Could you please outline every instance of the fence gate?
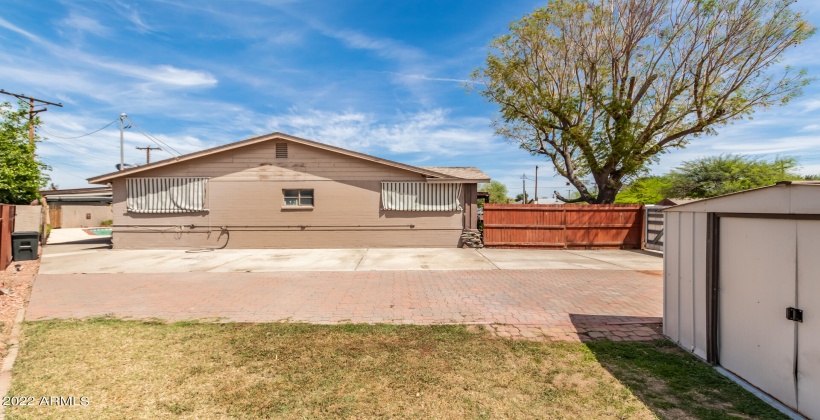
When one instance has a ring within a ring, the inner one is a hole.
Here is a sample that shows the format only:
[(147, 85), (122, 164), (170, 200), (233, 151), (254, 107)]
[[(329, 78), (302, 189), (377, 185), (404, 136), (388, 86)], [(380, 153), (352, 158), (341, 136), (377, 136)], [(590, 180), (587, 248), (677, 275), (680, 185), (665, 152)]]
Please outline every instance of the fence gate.
[(52, 228), (61, 228), (61, 207), (57, 206), (49, 207), (49, 222)]
[(0, 204), (0, 270), (4, 270), (9, 265), (12, 260), (12, 247), (11, 234), (14, 230), (14, 220), (16, 207), (12, 205), (8, 205)]
[(663, 247), (664, 221), (662, 210), (669, 206), (646, 206), (645, 229), (645, 234), (644, 236), (646, 241), (645, 248), (662, 251)]

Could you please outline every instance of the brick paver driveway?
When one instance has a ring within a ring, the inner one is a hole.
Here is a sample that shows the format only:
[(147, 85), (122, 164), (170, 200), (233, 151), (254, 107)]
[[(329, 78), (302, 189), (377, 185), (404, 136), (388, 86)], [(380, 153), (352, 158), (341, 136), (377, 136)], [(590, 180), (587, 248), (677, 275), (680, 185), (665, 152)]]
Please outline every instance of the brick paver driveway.
[(295, 272), (259, 273), (92, 274), (67, 274), (39, 275), (36, 280), (26, 318), (32, 320), (59, 318), (80, 318), (109, 315), (136, 319), (157, 318), (168, 320), (213, 319), (240, 322), (257, 322), (370, 323), (437, 324), (447, 323), (488, 325), (500, 336), (533, 339), (577, 340), (606, 338), (618, 341), (659, 338), (662, 312), (662, 279), (659, 274), (625, 270), (477, 270), (467, 271)]

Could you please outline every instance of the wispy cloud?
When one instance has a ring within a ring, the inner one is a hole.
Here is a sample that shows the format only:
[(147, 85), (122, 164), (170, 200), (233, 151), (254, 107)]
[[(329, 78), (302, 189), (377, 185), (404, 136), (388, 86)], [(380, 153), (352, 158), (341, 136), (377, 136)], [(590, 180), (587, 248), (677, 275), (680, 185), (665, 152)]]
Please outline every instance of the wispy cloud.
[(96, 20), (90, 17), (83, 15), (81, 15), (74, 11), (72, 11), (69, 16), (61, 20), (60, 24), (64, 26), (81, 32), (93, 34), (99, 36), (104, 36), (110, 34), (110, 29), (104, 26)]
[(99, 67), (107, 68), (132, 77), (143, 80), (157, 83), (171, 87), (210, 87), (217, 84), (217, 79), (209, 73), (204, 71), (183, 69), (168, 65), (163, 65), (148, 67), (115, 62), (102, 62)]
[(7, 21), (0, 17), (0, 26), (25, 37), (33, 41), (42, 42), (41, 38)]
[(279, 131), (355, 150), (404, 154), (411, 153), (424, 153), (432, 156), (477, 153), (483, 150), (490, 150), (495, 142), (488, 127), (488, 121), (476, 118), (452, 118), (446, 109), (435, 109), (397, 116), (392, 123), (384, 123), (376, 116), (354, 111), (338, 112), (323, 111), (312, 109), (291, 109), (288, 113), (272, 116), (267, 121), (268, 131)]
[(115, 5), (111, 7), (121, 16), (130, 22), (138, 32), (145, 33), (155, 32), (155, 28), (145, 22), (136, 6), (129, 5), (121, 1), (115, 1)]

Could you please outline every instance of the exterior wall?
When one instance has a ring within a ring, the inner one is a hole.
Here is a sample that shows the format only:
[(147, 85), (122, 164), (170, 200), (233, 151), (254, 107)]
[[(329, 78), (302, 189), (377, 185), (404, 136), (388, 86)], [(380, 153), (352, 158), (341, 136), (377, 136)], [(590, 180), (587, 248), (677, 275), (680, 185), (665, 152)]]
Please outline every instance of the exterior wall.
[(42, 218), (43, 210), (42, 206), (28, 206), (18, 205), (16, 208), (16, 213), (14, 227), (14, 232), (22, 232), (26, 231), (33, 232), (39, 232), (42, 224)]
[[(90, 204), (86, 203), (80, 204), (75, 204), (60, 202), (50, 203), (51, 208), (59, 209), (60, 213), (60, 228), (75, 228), (96, 227), (101, 226), (101, 222), (105, 220), (113, 220), (113, 213), (112, 206), (104, 203)], [(90, 213), (91, 219), (87, 218)]]
[(706, 357), (707, 315), (707, 291), (706, 287), (707, 265), (707, 225), (708, 213), (816, 214), (820, 214), (820, 186), (792, 184), (769, 187), (683, 205), (664, 210), (664, 334), (684, 348), (702, 358)]
[(664, 334), (683, 348), (705, 359), (707, 344), (706, 301), (707, 296), (706, 285), (706, 247), (707, 217), (706, 213), (685, 212), (665, 212), (664, 228), (665, 232), (664, 251)]
[[(287, 159), (275, 159), (275, 143), (285, 141), (270, 141), (141, 173), (138, 177), (177, 176), (201, 176), (210, 177), (206, 202), (209, 212), (178, 214), (140, 214), (126, 212), (125, 178), (113, 181), (114, 247), (120, 249), (217, 247), (240, 248), (333, 248), (358, 247), (457, 247), (464, 222), (464, 212), (401, 212), (380, 210), (381, 181), (423, 181), (425, 177), (416, 173), (290, 142)], [(310, 209), (283, 208), (283, 189), (314, 189), (314, 207)], [(463, 187), (461, 202), (469, 197), (474, 204), (475, 184)]]

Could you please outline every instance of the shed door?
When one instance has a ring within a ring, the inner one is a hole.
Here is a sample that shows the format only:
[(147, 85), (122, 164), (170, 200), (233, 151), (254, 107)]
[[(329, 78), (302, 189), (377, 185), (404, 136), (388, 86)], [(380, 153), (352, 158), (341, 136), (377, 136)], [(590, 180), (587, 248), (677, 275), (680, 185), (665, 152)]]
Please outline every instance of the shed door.
[(797, 407), (800, 412), (810, 418), (820, 419), (820, 240), (820, 221), (804, 221), (797, 221), (798, 243), (798, 265), (797, 308), (803, 309), (803, 323), (797, 323), (798, 333), (798, 400)]
[(796, 323), (786, 319), (786, 308), (795, 306), (796, 270), (796, 220), (738, 218), (722, 217), (720, 221), (719, 300), (719, 356), (721, 365), (789, 406), (796, 408), (795, 353)]

